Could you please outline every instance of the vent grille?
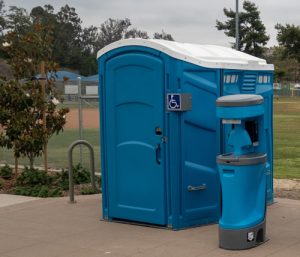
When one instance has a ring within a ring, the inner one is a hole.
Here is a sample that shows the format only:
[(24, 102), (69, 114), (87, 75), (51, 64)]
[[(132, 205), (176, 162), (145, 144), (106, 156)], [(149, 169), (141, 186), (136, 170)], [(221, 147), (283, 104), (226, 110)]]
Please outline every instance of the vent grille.
[(256, 88), (256, 84), (257, 76), (254, 74), (245, 74), (243, 78), (243, 81), (241, 91), (243, 93), (255, 93)]

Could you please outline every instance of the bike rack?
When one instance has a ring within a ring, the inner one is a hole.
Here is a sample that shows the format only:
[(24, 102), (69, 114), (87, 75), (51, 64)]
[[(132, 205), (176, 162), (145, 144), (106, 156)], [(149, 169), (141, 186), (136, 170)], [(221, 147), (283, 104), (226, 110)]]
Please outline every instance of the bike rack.
[(75, 203), (74, 196), (74, 191), (73, 172), (73, 150), (76, 146), (81, 145), (85, 145), (89, 149), (90, 155), (90, 161), (91, 183), (94, 190), (96, 191), (95, 178), (95, 174), (94, 155), (94, 150), (92, 146), (88, 141), (84, 140), (78, 140), (76, 141), (75, 141), (69, 146), (68, 150), (68, 154), (69, 174), (69, 193), (70, 203)]

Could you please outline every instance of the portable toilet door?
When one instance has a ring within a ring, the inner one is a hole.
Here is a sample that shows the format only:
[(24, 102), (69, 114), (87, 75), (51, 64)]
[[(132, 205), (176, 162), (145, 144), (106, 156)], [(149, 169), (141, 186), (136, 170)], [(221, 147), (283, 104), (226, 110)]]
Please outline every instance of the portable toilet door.
[(105, 105), (101, 104), (105, 109), (105, 122), (107, 126), (105, 137), (109, 140), (106, 146), (106, 168), (110, 171), (106, 173), (109, 212), (108, 217), (125, 219), (162, 225), (166, 225), (165, 202), (165, 165), (163, 137), (165, 131), (164, 118), (164, 64), (160, 58), (146, 51), (129, 53), (118, 55), (105, 63), (105, 76), (104, 81), (105, 89)]

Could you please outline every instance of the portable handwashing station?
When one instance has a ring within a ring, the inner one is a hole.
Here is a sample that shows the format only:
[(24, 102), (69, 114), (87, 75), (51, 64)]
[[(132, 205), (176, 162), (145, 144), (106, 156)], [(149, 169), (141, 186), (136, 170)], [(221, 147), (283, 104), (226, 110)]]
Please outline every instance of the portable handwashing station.
[(257, 246), (265, 241), (266, 225), (266, 165), (267, 159), (266, 148), (266, 144), (264, 136), (264, 100), (262, 96), (258, 95), (239, 94), (220, 97), (216, 100), (217, 110), (216, 109), (217, 117), (221, 119), (224, 126), (230, 126), (232, 130), (227, 139), (229, 147), (231, 145), (232, 152), (223, 154), (217, 156), (217, 162), (220, 175), (222, 190), (222, 208), (221, 217), (219, 221), (219, 244), (221, 248), (228, 249), (245, 249)]

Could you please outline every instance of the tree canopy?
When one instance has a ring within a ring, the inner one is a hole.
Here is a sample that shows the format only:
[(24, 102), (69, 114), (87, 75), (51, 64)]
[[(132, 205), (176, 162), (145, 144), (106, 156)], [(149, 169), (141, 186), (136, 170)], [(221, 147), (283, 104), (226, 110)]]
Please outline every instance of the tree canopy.
[[(57, 109), (58, 95), (51, 76), (45, 76), (39, 80), (36, 76), (39, 72), (48, 74), (56, 71), (57, 65), (52, 59), (54, 36), (52, 24), (42, 23), (41, 19), (31, 19), (23, 8), (10, 8), (7, 31), (3, 37), (2, 50), (6, 52), (8, 61), (13, 71), (14, 79), (9, 80), (5, 78), (0, 78), (0, 144), (1, 147), (12, 148), (16, 160), (21, 156), (28, 157), (30, 161), (30, 166), (33, 167), (34, 158), (45, 153), (46, 146), (49, 139), (53, 134), (61, 132), (66, 121), (65, 115), (69, 110), (66, 108)], [(17, 160), (16, 162), (16, 172), (17, 170)], [(23, 28), (20, 24), (24, 24)]]
[(5, 15), (4, 4), (3, 0), (0, 0), (0, 36), (3, 36), (3, 32), (5, 28), (6, 22), (4, 16)]
[[(260, 13), (257, 6), (253, 3), (247, 0), (243, 2), (243, 7), (244, 11), (239, 12), (239, 42), (238, 49), (244, 52), (258, 57), (262, 57), (264, 50), (264, 46), (268, 43), (269, 37), (266, 33), (266, 29), (260, 18)], [(224, 8), (223, 10), (227, 19), (224, 23), (218, 20), (216, 22), (216, 29), (225, 31), (224, 32), (226, 36), (235, 38), (236, 29), (235, 26), (235, 16), (236, 12), (231, 9)], [(236, 48), (235, 43), (232, 43), (233, 47)]]
[(154, 33), (154, 39), (161, 39), (165, 40), (174, 41), (174, 39), (171, 34), (166, 33), (163, 29), (161, 33)]
[(279, 45), (283, 47), (282, 56), (282, 57), (287, 58), (293, 58), (297, 60), (300, 64), (300, 26), (297, 26), (288, 24), (284, 25), (278, 24), (274, 27), (277, 29), (277, 38)]
[[(5, 29), (13, 30), (19, 35), (25, 34), (28, 30), (32, 29), (32, 25), (38, 23), (49, 28), (52, 34), (54, 40), (53, 44), (52, 59), (63, 68), (68, 68), (76, 71), (83, 75), (91, 75), (97, 73), (96, 53), (103, 47), (117, 40), (128, 38), (149, 38), (148, 33), (133, 26), (131, 22), (128, 18), (120, 19), (116, 19), (110, 18), (96, 26), (83, 27), (82, 21), (75, 8), (68, 5), (64, 5), (56, 12), (54, 8), (50, 4), (42, 6), (36, 6), (29, 13), (23, 8), (12, 6), (6, 11), (4, 1), (0, 0), (0, 43), (5, 33)], [(173, 40), (173, 36), (163, 31), (160, 33), (154, 33), (153, 37), (168, 40)], [(0, 54), (3, 58), (9, 58), (3, 50)]]

